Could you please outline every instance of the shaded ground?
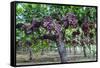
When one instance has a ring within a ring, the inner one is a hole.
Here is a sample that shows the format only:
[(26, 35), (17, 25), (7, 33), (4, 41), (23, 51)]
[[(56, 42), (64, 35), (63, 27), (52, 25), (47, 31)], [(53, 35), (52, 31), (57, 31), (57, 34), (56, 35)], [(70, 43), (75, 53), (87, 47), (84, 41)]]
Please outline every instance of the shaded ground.
[[(57, 51), (52, 51), (50, 52), (45, 52), (44, 55), (40, 55), (42, 54), (40, 52), (36, 53), (33, 54), (33, 60), (30, 61), (29, 58), (29, 54), (24, 52), (25, 53), (21, 53), (21, 52), (16, 54), (16, 59), (17, 65), (29, 65), (33, 64), (31, 65), (38, 64), (42, 64), (55, 63), (60, 63), (60, 60), (59, 55)], [(96, 61), (96, 57), (91, 55), (87, 56), (89, 57), (84, 57), (84, 55), (81, 51), (75, 54), (74, 55), (74, 51), (73, 51), (70, 53), (68, 49), (67, 53), (68, 51), (66, 59), (67, 58), (68, 58), (67, 61), (68, 62), (75, 62), (88, 61)]]
[[(42, 64), (55, 63), (60, 63), (60, 58), (55, 56), (56, 57), (49, 58), (51, 57), (43, 57), (36, 59), (38, 58), (33, 59), (32, 61), (26, 60), (25, 60), (22, 62), (18, 62), (17, 65), (30, 65), (34, 64), (32, 65), (37, 64)], [(88, 61), (96, 61), (96, 58), (94, 57), (87, 57), (75, 56), (77, 57), (73, 56), (75, 57), (67, 57), (68, 59), (67, 63), (68, 62), (75, 62)]]

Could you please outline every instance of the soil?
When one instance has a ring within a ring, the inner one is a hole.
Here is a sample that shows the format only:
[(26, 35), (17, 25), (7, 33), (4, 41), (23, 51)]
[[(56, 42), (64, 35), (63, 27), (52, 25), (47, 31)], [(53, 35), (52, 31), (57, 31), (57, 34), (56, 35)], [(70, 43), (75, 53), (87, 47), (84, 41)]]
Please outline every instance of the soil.
[[(56, 63), (60, 63), (60, 58), (58, 52), (52, 51), (50, 52), (45, 52), (45, 53), (41, 55), (41, 53), (40, 52), (36, 53), (33, 53), (33, 59), (31, 60), (29, 60), (29, 54), (24, 52), (20, 52), (16, 54), (16, 59), (17, 65), (30, 65), (41, 64), (45, 64)], [(67, 57), (67, 62), (75, 62), (88, 61), (96, 61), (96, 56), (88, 55), (90, 56), (84, 57), (83, 53), (78, 53), (74, 54), (73, 52), (69, 53), (68, 51), (67, 55), (66, 59)]]

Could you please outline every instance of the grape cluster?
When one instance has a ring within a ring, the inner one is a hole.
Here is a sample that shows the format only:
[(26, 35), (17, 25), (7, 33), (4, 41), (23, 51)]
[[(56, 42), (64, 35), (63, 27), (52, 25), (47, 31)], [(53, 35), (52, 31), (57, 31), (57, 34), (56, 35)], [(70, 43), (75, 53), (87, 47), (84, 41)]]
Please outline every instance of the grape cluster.
[(43, 26), (49, 30), (51, 30), (53, 26), (53, 20), (50, 16), (46, 16), (45, 18), (44, 16), (43, 22)]
[(61, 27), (62, 27), (59, 23), (55, 23), (54, 28), (56, 32), (56, 35), (59, 35), (61, 32)]
[[(61, 32), (61, 27), (62, 29), (61, 23), (60, 25), (58, 21), (52, 21), (54, 20), (50, 17), (52, 16), (46, 16), (43, 20), (43, 26), (49, 31), (54, 30), (56, 36), (58, 36)], [(46, 37), (46, 36), (45, 35), (45, 37)]]
[(34, 30), (40, 27), (41, 26), (41, 22), (35, 21), (37, 20), (32, 20), (32, 25), (31, 23), (33, 30)]
[(67, 28), (68, 28), (69, 24), (68, 20), (66, 16), (65, 15), (62, 19), (64, 27)]
[(88, 34), (89, 32), (89, 24), (86, 22), (82, 24), (82, 29), (84, 33), (84, 34)]
[(73, 13), (67, 13), (66, 16), (63, 17), (62, 20), (64, 22), (64, 26), (67, 27), (70, 25), (71, 26), (75, 28), (76, 26), (77, 28), (77, 23), (78, 21), (75, 14)]

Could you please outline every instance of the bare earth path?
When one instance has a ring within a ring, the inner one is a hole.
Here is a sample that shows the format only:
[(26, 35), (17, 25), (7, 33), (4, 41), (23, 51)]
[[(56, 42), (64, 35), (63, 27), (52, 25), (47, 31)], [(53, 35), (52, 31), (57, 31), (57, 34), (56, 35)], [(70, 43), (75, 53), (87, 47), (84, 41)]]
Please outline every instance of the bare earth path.
[[(53, 53), (55, 52), (52, 52), (48, 53), (43, 54), (45, 55), (35, 54), (33, 56), (33, 60), (29, 61), (29, 57), (28, 54), (17, 54), (17, 60), (16, 58), (17, 62), (17, 65), (30, 65), (41, 64), (45, 64), (56, 63), (60, 63), (60, 60), (59, 56), (57, 52)], [(66, 62), (75, 62), (88, 61), (96, 61), (96, 57), (91, 56), (89, 57), (85, 57), (81, 54), (73, 55), (74, 54), (70, 54), (65, 58), (68, 58), (68, 61)]]

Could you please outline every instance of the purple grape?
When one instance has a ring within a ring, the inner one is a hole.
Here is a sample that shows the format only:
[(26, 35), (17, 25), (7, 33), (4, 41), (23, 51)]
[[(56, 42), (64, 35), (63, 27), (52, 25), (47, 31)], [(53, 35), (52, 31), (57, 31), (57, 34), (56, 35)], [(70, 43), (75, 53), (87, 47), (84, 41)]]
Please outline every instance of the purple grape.
[(60, 34), (61, 32), (61, 27), (63, 26), (59, 25), (61, 24), (55, 23), (55, 27), (56, 35)]
[(49, 22), (44, 22), (43, 25), (45, 27), (49, 26), (47, 25), (51, 23)]
[(70, 26), (77, 27), (77, 23), (78, 21), (75, 15), (76, 14), (71, 13), (67, 13), (65, 17), (63, 17), (64, 26), (67, 27), (70, 25)]
[(39, 28), (41, 26), (41, 22), (35, 21), (37, 20), (32, 20), (32, 24), (31, 24), (33, 28)]
[(77, 20), (75, 15), (72, 13), (68, 13), (67, 16), (68, 22), (69, 20), (69, 25), (74, 26), (72, 27), (76, 27), (78, 20)]
[(52, 28), (52, 24), (53, 20), (50, 16), (48, 16), (44, 18), (43, 22), (43, 26), (47, 28), (49, 30), (53, 29)]
[(64, 23), (64, 27), (67, 28), (68, 28), (69, 24), (68, 20), (65, 20)]
[(82, 29), (85, 34), (89, 33), (89, 24), (85, 22), (85, 23), (82, 24)]
[(66, 28), (70, 25), (69, 24), (68, 20), (66, 16), (65, 15), (62, 19), (64, 27)]

